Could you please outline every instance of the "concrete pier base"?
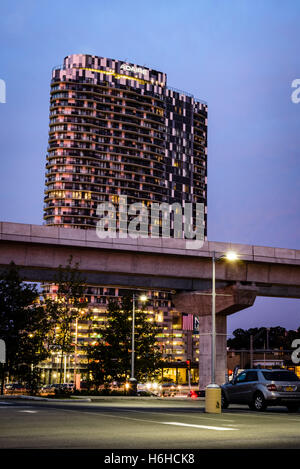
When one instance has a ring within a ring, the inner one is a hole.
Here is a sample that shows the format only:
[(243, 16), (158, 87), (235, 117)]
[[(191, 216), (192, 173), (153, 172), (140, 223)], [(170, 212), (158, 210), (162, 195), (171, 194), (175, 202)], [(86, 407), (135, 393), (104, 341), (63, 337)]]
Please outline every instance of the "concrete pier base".
[[(216, 290), (216, 359), (215, 382), (220, 385), (224, 383), (227, 369), (227, 316), (241, 310), (252, 306), (256, 298), (257, 290), (255, 286), (245, 286), (237, 284)], [(195, 291), (191, 292), (183, 292), (178, 294), (173, 297), (173, 301), (177, 310), (188, 313), (192, 313), (198, 317), (199, 321), (199, 388), (203, 391), (207, 385), (211, 383), (211, 367), (212, 315), (212, 298), (211, 291)]]
[[(207, 385), (211, 383), (211, 340), (212, 320), (211, 316), (199, 316), (199, 331), (200, 329), (199, 344), (199, 388), (203, 391)], [(227, 319), (225, 315), (219, 315), (216, 316), (216, 360), (215, 377), (216, 384), (224, 384), (227, 365), (226, 347), (227, 333)]]

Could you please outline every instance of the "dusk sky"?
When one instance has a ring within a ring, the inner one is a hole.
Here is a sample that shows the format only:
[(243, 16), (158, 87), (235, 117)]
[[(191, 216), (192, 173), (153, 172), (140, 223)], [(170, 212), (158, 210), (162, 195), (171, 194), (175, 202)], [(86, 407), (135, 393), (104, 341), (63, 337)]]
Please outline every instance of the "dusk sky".
[[(0, 79), (5, 80), (7, 92), (5, 104), (0, 104), (1, 198), (0, 220), (39, 224), (43, 223), (43, 204), (44, 178), (48, 134), (51, 67), (61, 64), (66, 55), (83, 53), (124, 60), (168, 73), (168, 85), (187, 91), (208, 102), (208, 240), (293, 248), (300, 249), (300, 104), (294, 104), (291, 99), (293, 79), (300, 78), (300, 36), (299, 32), (300, 12), (300, 0), (165, 0), (146, 2), (131, 0), (63, 0), (33, 0), (13, 1), (2, 0), (0, 20), (1, 58)], [(228, 333), (239, 327), (274, 326), (279, 325), (294, 329), (300, 326), (300, 300), (258, 298), (254, 306), (230, 317), (228, 321)]]

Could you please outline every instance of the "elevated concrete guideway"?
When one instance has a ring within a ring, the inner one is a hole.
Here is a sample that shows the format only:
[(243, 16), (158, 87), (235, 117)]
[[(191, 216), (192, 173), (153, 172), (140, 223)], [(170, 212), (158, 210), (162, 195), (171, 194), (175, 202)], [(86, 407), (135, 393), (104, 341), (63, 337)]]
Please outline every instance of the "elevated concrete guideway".
[(217, 242), (205, 242), (203, 248), (196, 250), (187, 249), (185, 240), (163, 239), (99, 239), (95, 231), (71, 229), (15, 223), (0, 222), (0, 267), (6, 267), (12, 259), (21, 269), (22, 274), (26, 280), (37, 281), (52, 281), (58, 265), (66, 265), (71, 254), (74, 261), (80, 262), (80, 270), (84, 273), (87, 283), (96, 284), (148, 288), (162, 288), (179, 291), (191, 291), (209, 289), (211, 284), (211, 259), (213, 251), (220, 255), (229, 250), (236, 251), (241, 259), (237, 262), (218, 261), (216, 267), (216, 279), (220, 288), (240, 282), (244, 285), (256, 285), (258, 295), (300, 298), (300, 250), (286, 249)]
[(94, 230), (82, 230), (14, 223), (0, 222), (0, 272), (12, 261), (17, 265), (24, 280), (50, 282), (54, 280), (58, 265), (66, 266), (70, 255), (78, 263), (87, 284), (119, 286), (131, 288), (164, 289), (174, 292), (173, 300), (177, 310), (199, 315), (200, 329), (199, 365), (202, 388), (210, 381), (211, 300), (212, 256), (215, 251), (217, 257), (230, 250), (239, 254), (239, 260), (235, 262), (221, 260), (216, 263), (216, 322), (218, 337), (217, 341), (216, 380), (219, 384), (224, 383), (226, 364), (226, 316), (253, 305), (256, 296), (300, 298), (300, 250), (216, 242), (205, 242), (201, 249), (186, 249), (186, 240), (164, 239), (134, 239), (108, 238), (100, 240)]

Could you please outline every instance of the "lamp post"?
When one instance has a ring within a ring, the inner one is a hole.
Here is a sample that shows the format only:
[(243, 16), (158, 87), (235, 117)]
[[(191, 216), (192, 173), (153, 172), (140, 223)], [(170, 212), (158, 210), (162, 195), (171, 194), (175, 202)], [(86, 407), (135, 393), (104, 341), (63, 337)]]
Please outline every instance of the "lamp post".
[(237, 254), (231, 251), (216, 258), (216, 254), (217, 253), (213, 252), (212, 257), (212, 314), (211, 318), (212, 322), (211, 343), (211, 383), (207, 386), (206, 391), (206, 412), (221, 412), (220, 399), (221, 392), (219, 386), (215, 383), (216, 379), (215, 375), (216, 365), (216, 285), (215, 287), (216, 281), (216, 261), (224, 258), (230, 261), (234, 261), (238, 259)]
[(0, 357), (1, 371), (1, 375), (0, 377), (1, 381), (0, 394), (3, 395), (4, 393), (4, 365), (6, 362), (6, 345), (4, 340), (0, 339)]
[[(75, 334), (74, 353), (74, 389), (80, 389), (80, 374), (77, 373), (78, 352), (78, 320), (79, 316), (77, 314), (75, 321)], [(85, 314), (85, 311), (81, 311), (80, 313), (81, 315)]]
[(75, 323), (75, 335), (74, 354), (74, 388), (76, 391), (77, 387), (77, 355), (78, 337), (78, 316), (76, 316)]
[(216, 354), (216, 307), (215, 309), (216, 304), (215, 277), (215, 267), (216, 259), (215, 252), (213, 252), (212, 261), (212, 327), (211, 350), (211, 384), (215, 384), (215, 374)]
[(143, 302), (147, 301), (147, 297), (146, 295), (142, 295), (138, 298), (135, 293), (134, 293), (132, 297), (133, 298), (132, 317), (132, 337), (131, 358), (131, 376), (130, 380), (131, 384), (135, 391), (135, 385), (136, 381), (135, 376), (135, 315), (136, 303), (136, 299), (138, 299), (142, 302)]
[(130, 380), (133, 381), (135, 380), (134, 376), (135, 372), (135, 366), (134, 368), (135, 362), (134, 364), (135, 346), (135, 306), (136, 296), (137, 295), (133, 294), (133, 298), (132, 317), (132, 341), (131, 360), (131, 376)]

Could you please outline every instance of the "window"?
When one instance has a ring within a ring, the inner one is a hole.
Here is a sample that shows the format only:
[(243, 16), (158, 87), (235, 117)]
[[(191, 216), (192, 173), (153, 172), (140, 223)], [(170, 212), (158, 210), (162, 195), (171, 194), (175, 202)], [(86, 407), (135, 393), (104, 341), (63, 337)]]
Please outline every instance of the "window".
[(286, 371), (266, 372), (262, 372), (262, 373), (265, 379), (269, 381), (282, 381), (286, 382), (291, 381), (299, 381), (299, 380), (297, 376), (294, 372), (290, 371)]
[(258, 381), (258, 375), (256, 371), (249, 371), (247, 372), (246, 381), (249, 382)]
[(236, 381), (237, 383), (241, 383), (246, 381), (246, 372), (242, 372), (242, 373), (238, 375)]

